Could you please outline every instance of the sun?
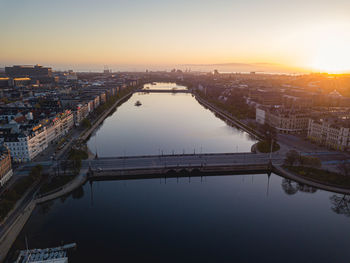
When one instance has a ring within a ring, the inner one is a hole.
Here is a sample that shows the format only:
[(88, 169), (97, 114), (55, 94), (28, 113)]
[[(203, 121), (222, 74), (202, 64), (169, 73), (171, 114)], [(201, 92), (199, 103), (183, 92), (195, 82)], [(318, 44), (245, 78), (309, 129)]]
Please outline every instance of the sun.
[(315, 44), (315, 53), (312, 65), (313, 70), (330, 73), (346, 73), (350, 72), (350, 37), (342, 32), (324, 32), (324, 36), (317, 41), (319, 42)]

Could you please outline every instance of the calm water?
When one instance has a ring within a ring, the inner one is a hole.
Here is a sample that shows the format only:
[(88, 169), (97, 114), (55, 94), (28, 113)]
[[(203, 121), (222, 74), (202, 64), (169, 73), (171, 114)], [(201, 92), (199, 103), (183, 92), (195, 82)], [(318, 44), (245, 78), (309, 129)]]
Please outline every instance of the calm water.
[[(91, 185), (87, 184), (68, 196), (37, 207), (15, 244), (14, 249), (24, 248), (24, 236), (27, 236), (30, 247), (48, 247), (70, 242), (77, 242), (78, 248), (72, 255), (69, 262), (348, 262), (350, 258), (350, 200), (339, 195), (319, 190), (304, 187), (275, 175), (261, 175), (239, 175), (196, 178), (160, 179), (95, 182)], [(121, 155), (124, 148), (127, 154), (157, 153), (159, 147), (166, 151), (196, 148), (200, 147), (211, 152), (233, 151), (237, 143), (240, 151), (248, 150), (253, 142), (246, 134), (227, 126), (210, 112), (201, 107), (190, 95), (153, 94), (149, 95), (136, 94), (107, 119), (97, 133), (98, 152), (102, 155)], [(142, 102), (141, 108), (133, 105), (138, 99)], [(95, 139), (93, 136), (88, 144), (93, 148)]]
[[(122, 156), (160, 154), (182, 153), (219, 152), (237, 152), (250, 151), (251, 147), (255, 141), (246, 133), (227, 125), (224, 121), (218, 118), (209, 110), (200, 105), (191, 94), (179, 93), (174, 94), (168, 93), (153, 93), (149, 94), (141, 93), (133, 95), (127, 102), (117, 109), (113, 115), (105, 120), (103, 124), (89, 140), (88, 145), (91, 151), (95, 153), (96, 148), (99, 156)], [(185, 87), (167, 83), (168, 84), (148, 85), (152, 89), (172, 89), (174, 86), (180, 89)], [(143, 104), (138, 107), (134, 105), (138, 100)]]

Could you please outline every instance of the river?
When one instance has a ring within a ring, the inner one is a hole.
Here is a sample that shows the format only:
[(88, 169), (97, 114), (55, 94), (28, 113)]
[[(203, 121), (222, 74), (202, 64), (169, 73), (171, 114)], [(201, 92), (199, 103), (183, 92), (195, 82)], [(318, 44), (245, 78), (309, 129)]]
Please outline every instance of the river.
[[(69, 195), (37, 207), (14, 244), (13, 250), (26, 247), (24, 241), (26, 236), (30, 249), (54, 246), (64, 243), (75, 242), (79, 245), (70, 258), (70, 262), (346, 262), (350, 257), (350, 198), (336, 194), (300, 185), (275, 175), (257, 174), (207, 177), (113, 181), (88, 183)], [(202, 106), (189, 94), (154, 93), (150, 94), (137, 93), (107, 118), (91, 137), (88, 144), (92, 152), (97, 151), (99, 156), (112, 156), (203, 152), (224, 152), (249, 151), (255, 141), (248, 134), (228, 125)], [(173, 88), (175, 84), (156, 83), (157, 88)], [(137, 101), (141, 102), (141, 107), (134, 106)]]

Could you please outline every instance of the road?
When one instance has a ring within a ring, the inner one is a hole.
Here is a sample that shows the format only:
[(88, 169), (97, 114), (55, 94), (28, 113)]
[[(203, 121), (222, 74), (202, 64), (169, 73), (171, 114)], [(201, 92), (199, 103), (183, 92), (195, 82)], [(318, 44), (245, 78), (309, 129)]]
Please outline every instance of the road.
[[(87, 160), (83, 161), (82, 166), (84, 168), (91, 166), (92, 169), (100, 169), (105, 171), (112, 170), (137, 169), (142, 169), (170, 167), (183, 167), (214, 166), (224, 166), (236, 164), (242, 164), (246, 165), (253, 164), (267, 164), (269, 161), (269, 154), (239, 153), (235, 153), (233, 154), (204, 154), (182, 155), (148, 156), (121, 157), (109, 158), (100, 158), (96, 160)], [(283, 156), (281, 156), (277, 153), (272, 155), (273, 163), (281, 164), (283, 161)]]
[(17, 201), (18, 206), (16, 207), (15, 208), (12, 213), (9, 214), (5, 221), (0, 224), (0, 237), (3, 237), (9, 227), (11, 227), (13, 223), (22, 212), (27, 205), (32, 201), (35, 194), (38, 189), (39, 189), (40, 185), (41, 184), (36, 184), (33, 188), (29, 190), (23, 198), (18, 202)]

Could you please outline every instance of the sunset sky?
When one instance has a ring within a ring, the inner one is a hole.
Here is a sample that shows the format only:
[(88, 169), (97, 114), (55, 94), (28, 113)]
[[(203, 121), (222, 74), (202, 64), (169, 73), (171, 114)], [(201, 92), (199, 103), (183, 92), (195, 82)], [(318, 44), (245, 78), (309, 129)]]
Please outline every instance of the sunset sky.
[(0, 29), (1, 34), (0, 49), (0, 67), (15, 64), (38, 64), (48, 65), (58, 68), (72, 68), (77, 70), (102, 69), (104, 64), (114, 68), (133, 68), (166, 67), (184, 64), (248, 63), (275, 63), (284, 68), (331, 72), (350, 72), (350, 0), (229, 0), (180, 0), (176, 1), (160, 0), (83, 0), (62, 0), (58, 1), (38, 0), (0, 0)]

